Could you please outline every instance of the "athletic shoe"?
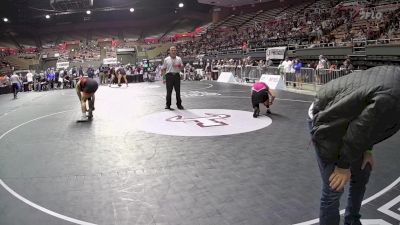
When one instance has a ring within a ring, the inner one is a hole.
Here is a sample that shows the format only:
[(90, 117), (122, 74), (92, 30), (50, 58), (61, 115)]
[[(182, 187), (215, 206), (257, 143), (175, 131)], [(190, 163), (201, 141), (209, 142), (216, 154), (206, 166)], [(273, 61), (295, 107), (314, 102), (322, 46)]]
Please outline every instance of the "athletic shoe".
[(258, 117), (260, 110), (259, 108), (255, 107), (254, 110), (253, 117), (256, 118)]

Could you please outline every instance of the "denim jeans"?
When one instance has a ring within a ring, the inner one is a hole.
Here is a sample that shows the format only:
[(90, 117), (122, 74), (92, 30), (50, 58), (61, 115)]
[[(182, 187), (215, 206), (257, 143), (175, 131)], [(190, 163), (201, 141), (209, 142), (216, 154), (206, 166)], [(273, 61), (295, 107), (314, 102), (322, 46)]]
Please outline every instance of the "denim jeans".
[[(339, 225), (340, 221), (340, 216), (339, 211), (340, 201), (343, 191), (337, 192), (331, 189), (329, 185), (329, 178), (336, 166), (334, 162), (330, 162), (323, 159), (319, 156), (317, 148), (316, 151), (316, 156), (322, 180), (322, 193), (320, 203), (320, 211), (319, 215), (320, 225)], [(361, 205), (369, 178), (371, 171), (371, 167), (368, 163), (364, 169), (365, 170), (361, 170), (363, 160), (363, 156), (350, 164), (351, 178), (349, 186), (349, 193), (347, 201), (347, 206), (345, 212), (345, 217), (344, 225), (361, 225), (360, 218), (361, 218), (360, 211)]]

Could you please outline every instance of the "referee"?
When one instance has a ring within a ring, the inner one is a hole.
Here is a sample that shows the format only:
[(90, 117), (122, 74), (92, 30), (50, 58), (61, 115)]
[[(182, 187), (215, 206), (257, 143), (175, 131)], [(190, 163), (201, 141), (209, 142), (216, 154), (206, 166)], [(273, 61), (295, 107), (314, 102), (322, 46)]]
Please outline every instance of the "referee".
[(167, 92), (166, 101), (166, 105), (165, 109), (174, 110), (170, 107), (171, 105), (171, 100), (172, 90), (175, 89), (176, 94), (177, 108), (181, 110), (183, 110), (182, 102), (180, 94), (180, 73), (183, 68), (183, 63), (181, 58), (177, 56), (177, 50), (175, 46), (170, 47), (169, 52), (170, 56), (164, 59), (163, 65), (162, 67), (162, 71), (164, 83), (166, 83)]

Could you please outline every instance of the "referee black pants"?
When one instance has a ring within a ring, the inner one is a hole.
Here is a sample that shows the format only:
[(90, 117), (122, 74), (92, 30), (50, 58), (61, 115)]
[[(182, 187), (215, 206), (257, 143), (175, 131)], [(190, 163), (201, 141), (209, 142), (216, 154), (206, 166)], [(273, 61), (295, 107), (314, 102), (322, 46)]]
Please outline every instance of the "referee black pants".
[(182, 103), (180, 93), (180, 74), (178, 73), (168, 73), (164, 76), (166, 76), (166, 85), (167, 91), (166, 102), (166, 106), (169, 107), (171, 106), (171, 100), (172, 90), (175, 89), (177, 106), (181, 106)]

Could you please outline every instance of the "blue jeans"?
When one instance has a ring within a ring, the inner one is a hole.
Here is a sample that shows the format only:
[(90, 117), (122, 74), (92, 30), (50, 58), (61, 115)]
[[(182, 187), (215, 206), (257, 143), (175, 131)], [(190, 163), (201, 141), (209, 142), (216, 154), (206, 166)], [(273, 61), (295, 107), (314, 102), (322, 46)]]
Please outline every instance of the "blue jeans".
[[(329, 162), (321, 158), (318, 153), (316, 148), (316, 156), (322, 180), (322, 193), (320, 203), (320, 211), (319, 215), (320, 225), (339, 225), (340, 221), (340, 216), (339, 211), (340, 201), (343, 191), (337, 192), (331, 189), (329, 185), (329, 178), (336, 166), (334, 162)], [(366, 189), (366, 185), (369, 179), (371, 171), (371, 167), (368, 163), (363, 171), (361, 169), (363, 158), (362, 156), (350, 165), (351, 174), (351, 178), (349, 186), (349, 193), (347, 201), (347, 206), (345, 212), (345, 218), (344, 225), (361, 225), (360, 218), (361, 218), (360, 211), (361, 205)]]

